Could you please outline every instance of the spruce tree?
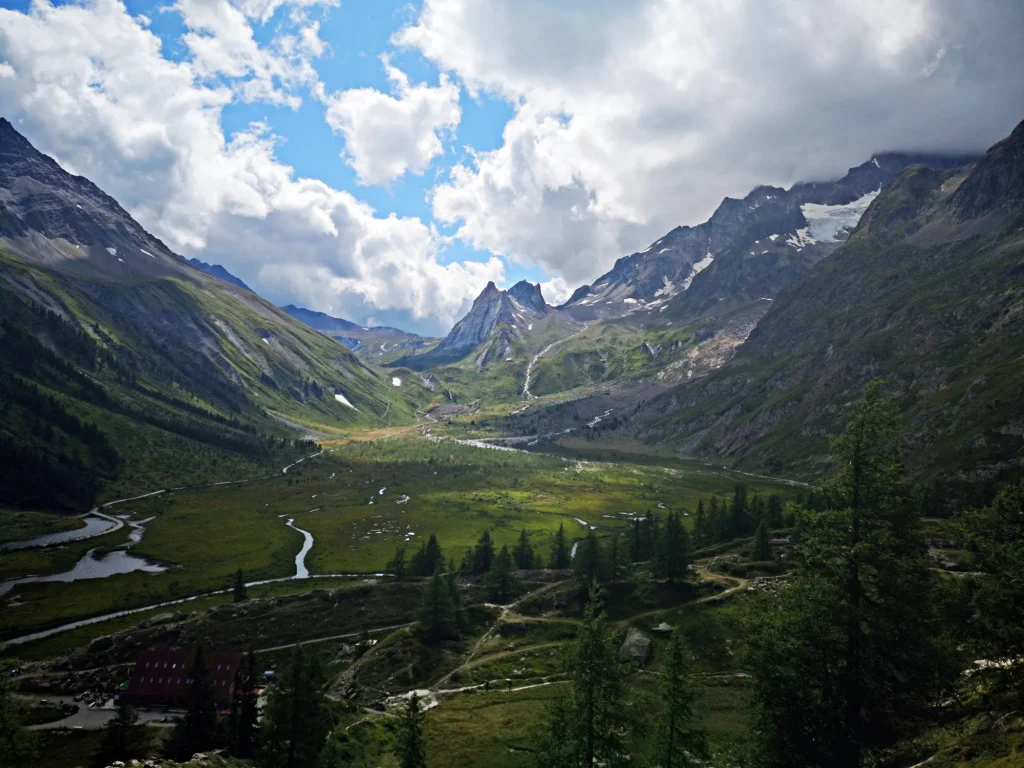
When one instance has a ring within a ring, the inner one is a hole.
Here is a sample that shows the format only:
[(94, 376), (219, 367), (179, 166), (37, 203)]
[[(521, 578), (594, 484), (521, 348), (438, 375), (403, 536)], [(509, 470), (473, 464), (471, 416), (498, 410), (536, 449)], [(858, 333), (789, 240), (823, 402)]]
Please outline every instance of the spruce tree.
[(621, 578), (623, 567), (619, 535), (613, 534), (610, 541), (608, 549), (608, 580), (610, 584), (617, 584)]
[(729, 540), (746, 535), (750, 529), (750, 511), (746, 486), (739, 482), (735, 487), (731, 506), (729, 510), (728, 527), (727, 536)]
[(534, 551), (530, 543), (527, 532), (524, 528), (521, 532), (513, 553), (513, 557), (516, 568), (523, 570), (530, 570), (536, 567)]
[(424, 589), (419, 614), (419, 626), (425, 641), (429, 644), (438, 644), (454, 634), (455, 626), (455, 617), (447, 581), (442, 576), (438, 569), (427, 583)]
[(693, 540), (696, 547), (701, 548), (707, 546), (710, 542), (708, 534), (708, 525), (707, 514), (704, 505), (703, 500), (699, 500), (696, 512), (694, 518)]
[(244, 581), (242, 569), (238, 569), (235, 576), (235, 580), (233, 588), (233, 601), (236, 603), (244, 602), (247, 598), (247, 589)]
[(777, 495), (772, 494), (768, 499), (767, 508), (768, 523), (771, 528), (779, 528), (783, 526), (783, 504), (781, 498)]
[(664, 532), (660, 540), (655, 564), (657, 573), (671, 581), (684, 578), (688, 567), (691, 547), (689, 534), (683, 525), (678, 513), (672, 512), (667, 516)]
[(548, 727), (541, 737), (537, 755), (537, 768), (593, 768), (600, 765), (606, 768), (623, 768), (631, 764), (627, 742), (634, 731), (635, 723), (625, 696), (622, 668), (617, 658), (617, 644), (605, 617), (601, 614), (602, 594), (596, 583), (591, 586), (589, 598), (577, 636), (565, 649), (565, 666), (569, 685), (561, 691), (547, 714)]
[(990, 506), (962, 514), (959, 521), (963, 538), (976, 566), (987, 574), (977, 585), (974, 601), (977, 611), (976, 628), (973, 639), (976, 655), (994, 662), (985, 674), (994, 678), (988, 685), (995, 694), (1006, 690), (1015, 691), (1020, 707), (1024, 704), (1024, 665), (1019, 661), (1024, 655), (1024, 480), (999, 493)]
[(481, 535), (476, 545), (473, 550), (473, 572), (479, 574), (484, 574), (490, 571), (494, 561), (494, 547), (492, 539), (488, 530), (485, 530)]
[(453, 568), (449, 572), (446, 578), (446, 582), (448, 594), (454, 620), (454, 624), (458, 633), (464, 632), (467, 627), (467, 623), (466, 612), (460, 590), (456, 581), (456, 573)]
[(773, 560), (773, 555), (771, 537), (768, 527), (766, 517), (758, 525), (755, 533), (754, 542), (754, 560), (761, 562), (767, 562)]
[(256, 689), (258, 681), (254, 651), (250, 647), (241, 677), (240, 690), (236, 691), (236, 697), (238, 701), (238, 713), (232, 749), (232, 753), (237, 757), (244, 759), (251, 759), (256, 753), (258, 726), (258, 695)]
[(261, 726), (260, 747), (257, 763), (262, 768), (316, 768), (319, 755), (325, 744), (332, 725), (327, 703), (322, 689), (326, 682), (326, 675), (317, 655), (308, 653), (301, 644), (295, 646), (290, 664), (280, 679), (271, 689)]
[(403, 719), (400, 747), (400, 762), (401, 768), (426, 768), (427, 765), (421, 731), (421, 716), (418, 696), (414, 691), (408, 701), (405, 715)]
[(145, 751), (145, 738), (139, 727), (139, 716), (135, 709), (126, 703), (120, 703), (116, 709), (114, 715), (105, 726), (101, 745), (94, 761), (95, 765), (102, 768), (116, 761), (126, 762), (143, 756)]
[(166, 749), (170, 758), (180, 761), (188, 760), (194, 753), (207, 751), (215, 746), (217, 727), (217, 715), (214, 685), (203, 647), (198, 646), (189, 674), (186, 691), (186, 714), (182, 721), (177, 724), (167, 743)]
[(839, 471), (821, 493), (823, 511), (801, 513), (804, 524), (797, 548), (801, 566), (777, 597), (765, 595), (747, 634), (758, 639), (751, 652), (760, 763), (771, 768), (796, 765), (854, 768), (873, 763), (899, 742), (929, 723), (961, 670), (937, 610), (936, 587), (918, 524), (917, 507), (907, 503), (898, 440), (898, 418), (894, 405), (883, 397), (878, 382), (873, 382), (855, 407), (843, 433), (832, 440), (833, 463)]
[(581, 541), (573, 564), (575, 572), (576, 579), (582, 594), (587, 596), (593, 583), (602, 584), (606, 579), (606, 567), (600, 543), (594, 531), (590, 529), (585, 539)]
[(38, 750), (38, 737), (36, 733), (28, 730), (23, 724), (23, 714), (24, 708), (21, 701), (14, 697), (14, 685), (9, 676), (8, 670), (5, 665), (0, 665), (0, 758), (7, 761), (12, 765), (32, 765)]
[(491, 600), (503, 605), (510, 601), (515, 591), (516, 578), (513, 572), (513, 565), (512, 558), (506, 544), (494, 559), (493, 565), (487, 575), (487, 583)]
[(406, 567), (405, 550), (401, 547), (397, 547), (392, 558), (385, 567), (385, 570), (395, 576), (397, 580), (404, 580), (406, 573)]
[(553, 545), (550, 563), (552, 569), (559, 570), (569, 568), (571, 564), (570, 550), (567, 544), (564, 528), (564, 524), (560, 523), (559, 528), (556, 534)]
[(706, 764), (709, 757), (706, 731), (694, 724), (697, 717), (695, 705), (699, 695), (699, 687), (692, 681), (688, 654), (680, 629), (674, 631), (667, 653), (662, 689), (665, 711), (658, 730), (654, 763), (665, 768), (687, 768)]

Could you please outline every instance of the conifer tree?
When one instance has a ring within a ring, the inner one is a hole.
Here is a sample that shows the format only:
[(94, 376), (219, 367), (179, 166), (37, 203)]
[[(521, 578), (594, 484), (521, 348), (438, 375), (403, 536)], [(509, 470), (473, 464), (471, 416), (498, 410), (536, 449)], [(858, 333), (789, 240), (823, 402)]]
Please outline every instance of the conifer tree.
[(760, 763), (770, 768), (794, 765), (851, 768), (872, 764), (902, 739), (919, 730), (936, 715), (936, 705), (947, 697), (962, 668), (937, 612), (936, 586), (919, 529), (916, 506), (909, 504), (903, 483), (896, 408), (882, 396), (879, 382), (873, 382), (855, 407), (843, 433), (832, 440), (833, 463), (839, 471), (821, 495), (822, 512), (802, 511), (803, 527), (797, 549), (801, 565), (777, 598), (762, 594), (762, 608), (746, 633), (759, 639), (751, 651)]
[(710, 542), (708, 534), (708, 525), (707, 514), (704, 505), (703, 500), (699, 500), (696, 512), (694, 518), (694, 526), (693, 537), (694, 543), (697, 548), (701, 548), (707, 546)]
[(761, 562), (767, 562), (773, 560), (773, 555), (771, 537), (767, 523), (767, 519), (762, 519), (756, 530), (754, 540), (754, 560)]
[(405, 715), (403, 719), (400, 748), (401, 752), (400, 759), (401, 768), (426, 768), (427, 765), (421, 731), (421, 716), (418, 696), (414, 691), (408, 701)]
[(495, 602), (503, 605), (509, 602), (515, 590), (516, 579), (513, 570), (512, 558), (506, 544), (494, 559), (493, 564), (487, 576), (487, 582), (491, 599)]
[(446, 581), (449, 599), (454, 619), (454, 624), (458, 633), (464, 632), (467, 626), (466, 612), (460, 590), (456, 581), (456, 573), (452, 568), (446, 577)]
[(239, 568), (236, 573), (233, 589), (233, 601), (237, 603), (244, 602), (247, 598), (247, 589), (244, 580), (242, 570)]
[(399, 580), (404, 580), (406, 573), (406, 567), (405, 550), (401, 547), (397, 547), (392, 558), (385, 567), (386, 571), (392, 574)]
[(614, 585), (618, 583), (622, 575), (623, 567), (619, 537), (617, 534), (613, 534), (610, 541), (608, 549), (608, 582)]
[(331, 719), (322, 689), (326, 682), (326, 674), (317, 656), (307, 652), (301, 644), (295, 646), (288, 668), (271, 690), (261, 726), (261, 744), (257, 764), (263, 768), (316, 768), (319, 756), (331, 729)]
[(571, 563), (570, 552), (566, 539), (564, 528), (564, 524), (560, 523), (559, 528), (556, 534), (552, 549), (551, 562), (551, 568), (559, 570), (569, 568)]
[(657, 736), (656, 745), (655, 764), (667, 768), (688, 768), (706, 764), (709, 757), (706, 731), (695, 725), (696, 715), (695, 703), (699, 695), (699, 690), (690, 677), (690, 662), (680, 629), (676, 629), (668, 649), (662, 688), (665, 710)]
[(656, 572), (670, 581), (678, 580), (685, 576), (689, 561), (691, 547), (689, 533), (682, 524), (680, 515), (674, 511), (667, 516), (664, 532), (660, 540), (656, 561)]
[(447, 581), (442, 576), (438, 569), (425, 586), (419, 613), (419, 620), (420, 628), (425, 640), (429, 644), (436, 644), (453, 635), (455, 628), (455, 617)]
[(746, 485), (739, 483), (735, 487), (732, 502), (729, 510), (728, 539), (733, 539), (746, 535), (750, 528), (750, 511)]
[(592, 583), (603, 584), (606, 579), (606, 568), (600, 543), (593, 529), (590, 529), (585, 539), (580, 542), (574, 562), (574, 568), (577, 582), (583, 595), (588, 595)]
[(530, 570), (536, 567), (534, 551), (530, 543), (527, 532), (524, 528), (521, 532), (513, 553), (513, 558), (516, 568), (523, 570)]
[(1020, 705), (1024, 705), (1024, 665), (1018, 661), (1024, 656), (1024, 480), (999, 492), (990, 506), (961, 515), (959, 522), (967, 550), (972, 554), (976, 566), (988, 575), (978, 585), (974, 600), (979, 623), (974, 639), (977, 655), (995, 662), (990, 668), (995, 675), (990, 685), (993, 692), (1001, 692), (1007, 688), (1015, 692)]
[(542, 735), (537, 753), (537, 768), (624, 768), (631, 764), (627, 741), (634, 731), (635, 723), (626, 700), (623, 683), (623, 672), (617, 658), (617, 644), (601, 612), (602, 594), (596, 583), (591, 586), (588, 603), (576, 639), (566, 647), (565, 663), (569, 684), (547, 713), (548, 728)]
[(139, 728), (139, 716), (135, 709), (126, 703), (122, 703), (116, 708), (114, 716), (109, 720), (104, 729), (103, 740), (95, 759), (95, 765), (105, 767), (116, 761), (125, 762), (143, 756), (145, 749), (145, 739)]
[(237, 757), (244, 759), (250, 759), (256, 754), (258, 727), (258, 718), (257, 671), (254, 652), (251, 647), (246, 658), (245, 666), (241, 675), (241, 684), (236, 694), (238, 700), (238, 713), (232, 748), (232, 753)]
[(38, 749), (38, 738), (36, 733), (28, 730), (23, 724), (23, 705), (14, 695), (14, 687), (5, 665), (0, 665), (0, 759), (6, 760), (12, 765), (32, 765)]
[(213, 680), (206, 659), (203, 647), (199, 645), (190, 669), (186, 691), (186, 713), (184, 719), (177, 724), (167, 743), (168, 757), (181, 761), (188, 760), (194, 753), (207, 751), (215, 746), (217, 727), (217, 715)]
[(490, 571), (494, 561), (494, 548), (492, 539), (488, 530), (485, 530), (481, 535), (476, 545), (473, 550), (473, 572), (479, 574), (483, 574)]
[(771, 528), (779, 528), (783, 526), (783, 504), (781, 498), (777, 495), (772, 494), (768, 499), (767, 508), (768, 523)]

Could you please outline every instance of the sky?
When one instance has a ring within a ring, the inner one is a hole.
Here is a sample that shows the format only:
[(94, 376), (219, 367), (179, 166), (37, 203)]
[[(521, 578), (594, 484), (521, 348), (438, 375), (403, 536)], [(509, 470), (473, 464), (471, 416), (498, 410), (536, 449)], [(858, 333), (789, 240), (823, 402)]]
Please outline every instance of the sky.
[(883, 150), (982, 151), (1024, 119), (1024, 4), (1016, 0), (424, 0), (83, 0), (71, 2), (0, 0), (0, 110), (36, 147), (111, 194), (147, 229), (186, 257), (222, 264), (271, 301), (308, 307), (365, 324), (388, 324), (431, 335), (444, 334), (491, 279), (504, 288), (523, 278), (538, 283), (553, 304), (677, 226), (705, 221), (725, 196), (740, 197), (757, 185), (835, 178)]

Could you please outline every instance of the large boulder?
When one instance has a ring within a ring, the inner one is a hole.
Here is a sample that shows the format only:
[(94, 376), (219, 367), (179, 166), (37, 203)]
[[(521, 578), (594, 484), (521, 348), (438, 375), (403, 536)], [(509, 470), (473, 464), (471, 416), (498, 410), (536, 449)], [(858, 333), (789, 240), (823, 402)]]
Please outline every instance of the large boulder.
[(631, 662), (642, 665), (648, 660), (651, 650), (651, 640), (642, 632), (638, 629), (634, 628), (630, 628), (622, 645), (619, 651), (619, 660)]

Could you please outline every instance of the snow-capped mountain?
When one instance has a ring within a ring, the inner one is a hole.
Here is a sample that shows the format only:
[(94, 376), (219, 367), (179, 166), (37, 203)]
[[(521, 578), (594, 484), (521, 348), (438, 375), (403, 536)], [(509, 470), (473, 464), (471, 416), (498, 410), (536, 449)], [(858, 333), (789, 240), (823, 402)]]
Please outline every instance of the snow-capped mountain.
[[(770, 297), (795, 276), (804, 272), (843, 242), (880, 189), (908, 165), (920, 164), (939, 169), (958, 167), (976, 158), (887, 153), (878, 155), (833, 182), (799, 183), (788, 190), (769, 186), (758, 187), (741, 200), (726, 197), (708, 221), (693, 227), (679, 226), (642, 251), (619, 259), (611, 270), (589, 286), (580, 287), (563, 307), (579, 320), (617, 317), (640, 310), (662, 308), (674, 298), (692, 290), (695, 295), (733, 298), (736, 285), (725, 266), (736, 267), (725, 256), (732, 254), (746, 260), (768, 257), (769, 264), (749, 271), (760, 283), (746, 287), (745, 293)], [(772, 271), (778, 271), (778, 279), (762, 280)], [(703, 283), (703, 290), (694, 290)]]

